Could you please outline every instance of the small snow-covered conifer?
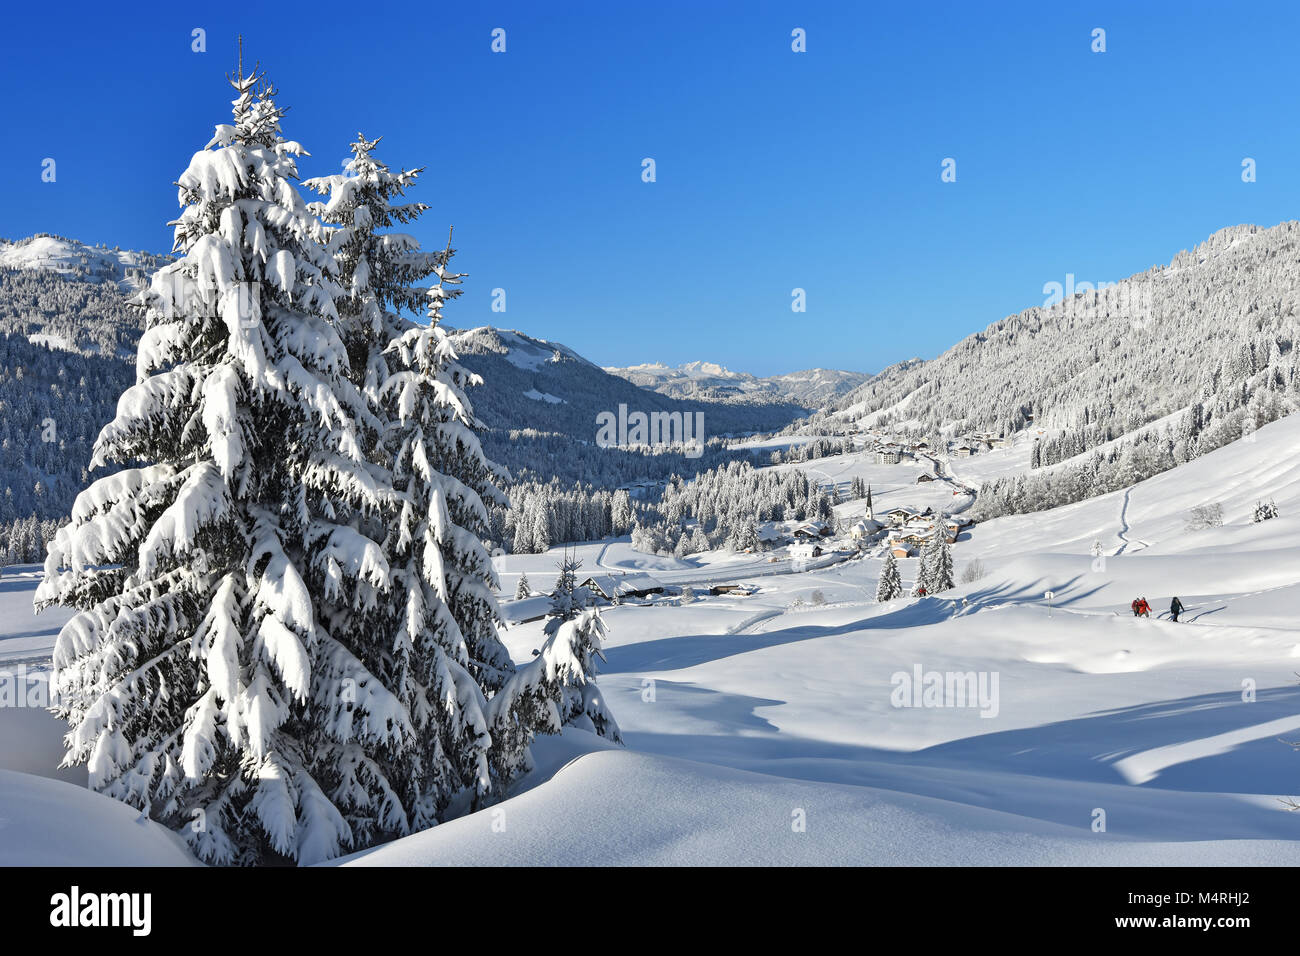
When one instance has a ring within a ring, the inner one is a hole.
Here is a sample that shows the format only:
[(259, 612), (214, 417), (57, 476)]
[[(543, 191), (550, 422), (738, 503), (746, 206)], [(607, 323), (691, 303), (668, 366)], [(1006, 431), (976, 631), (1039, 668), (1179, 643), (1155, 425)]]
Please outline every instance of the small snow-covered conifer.
[(902, 594), (902, 586), (901, 577), (896, 559), (891, 551), (887, 553), (881, 568), (876, 596), (876, 600), (882, 603), (894, 600)]

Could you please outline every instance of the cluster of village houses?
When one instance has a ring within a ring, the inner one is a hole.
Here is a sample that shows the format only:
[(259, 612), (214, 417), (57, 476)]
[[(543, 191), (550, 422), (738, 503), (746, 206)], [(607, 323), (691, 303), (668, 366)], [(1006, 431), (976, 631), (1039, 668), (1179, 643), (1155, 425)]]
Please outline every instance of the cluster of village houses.
[[(864, 549), (884, 541), (896, 558), (910, 557), (920, 553), (933, 536), (940, 534), (949, 545), (955, 543), (962, 528), (972, 524), (972, 520), (963, 516), (935, 512), (931, 507), (920, 510), (904, 507), (896, 507), (886, 512), (878, 519), (869, 508), (865, 517), (855, 522), (849, 530), (849, 537), (857, 548)], [(805, 560), (820, 557), (827, 551), (822, 543), (834, 533), (828, 522), (814, 521), (799, 526), (794, 532), (795, 542), (788, 548), (792, 558)]]
[[(926, 439), (897, 439), (877, 429), (861, 433), (867, 453), (874, 455), (875, 464), (907, 464), (935, 454), (940, 451)], [(948, 441), (944, 448), (950, 456), (964, 458), (985, 451), (1008, 447), (1010, 439), (987, 432), (973, 432)]]
[(1009, 438), (986, 432), (976, 432), (962, 437), (949, 443), (949, 452), (954, 457), (969, 457), (982, 451), (991, 451), (997, 449), (1009, 447), (1011, 443)]

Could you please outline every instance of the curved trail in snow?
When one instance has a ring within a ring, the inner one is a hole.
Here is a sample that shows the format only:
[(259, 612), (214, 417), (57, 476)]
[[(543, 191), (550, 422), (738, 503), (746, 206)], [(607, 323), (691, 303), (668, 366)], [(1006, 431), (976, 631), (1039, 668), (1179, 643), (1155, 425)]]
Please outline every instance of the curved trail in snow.
[(1137, 544), (1144, 548), (1149, 547), (1148, 543), (1139, 539), (1130, 540), (1128, 534), (1131, 529), (1127, 518), (1127, 514), (1131, 498), (1132, 487), (1125, 490), (1120, 513), (1121, 528), (1117, 535), (1122, 543), (1114, 556), (1118, 556), (1126, 551), (1131, 544)]
[(952, 467), (951, 459), (945, 457), (941, 459), (932, 453), (924, 456), (931, 461), (936, 475), (964, 492), (963, 500), (947, 509), (948, 513), (953, 515), (960, 514), (970, 509), (976, 500), (977, 489), (967, 483), (960, 478)]
[(736, 635), (750, 633), (752, 628), (762, 623), (778, 617), (784, 613), (784, 609), (774, 609), (759, 613), (742, 621), (728, 629), (726, 633), (730, 635)]
[(606, 554), (610, 546), (616, 542), (610, 541), (605, 544), (596, 559), (596, 563), (598, 567), (608, 570), (626, 570), (610, 566), (605, 563)]

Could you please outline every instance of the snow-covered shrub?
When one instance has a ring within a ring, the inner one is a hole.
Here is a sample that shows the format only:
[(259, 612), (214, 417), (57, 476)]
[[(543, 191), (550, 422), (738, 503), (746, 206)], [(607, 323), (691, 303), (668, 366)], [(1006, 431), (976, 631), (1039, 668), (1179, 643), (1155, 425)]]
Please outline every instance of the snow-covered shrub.
[(966, 563), (961, 576), (962, 583), (972, 583), (980, 579), (987, 573), (982, 561), (978, 558), (975, 558)]
[(607, 630), (597, 610), (589, 608), (570, 619), (553, 618), (548, 624), (547, 640), (532, 661), (520, 667), (489, 702), (490, 728), (496, 759), (521, 771), (529, 766), (526, 746), (536, 732), (559, 733), (566, 724), (588, 730), (617, 743), (622, 742), (618, 725), (606, 706), (594, 680), (597, 673), (596, 658), (603, 659), (602, 643)]
[(1221, 505), (1216, 501), (1195, 506), (1188, 513), (1186, 524), (1186, 530), (1193, 531), (1222, 526), (1223, 520)]

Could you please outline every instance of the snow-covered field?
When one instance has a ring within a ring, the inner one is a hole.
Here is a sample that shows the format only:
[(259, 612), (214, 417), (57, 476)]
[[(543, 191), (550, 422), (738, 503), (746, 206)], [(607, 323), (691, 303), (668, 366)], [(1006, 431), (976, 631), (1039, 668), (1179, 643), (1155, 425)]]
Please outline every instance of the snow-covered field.
[[(1137, 865), (1300, 864), (1300, 814), (1287, 811), (1284, 799), (1300, 795), (1300, 756), (1285, 742), (1300, 739), (1300, 630), (1295, 621), (1300, 577), (1300, 415), (1130, 489), (1037, 515), (1008, 517), (978, 525), (953, 548), (958, 574), (975, 557), (987, 568), (984, 577), (937, 597), (878, 605), (872, 599), (880, 563), (872, 557), (796, 574), (763, 556), (698, 555), (681, 561), (638, 554), (624, 541), (582, 544), (583, 574), (646, 569), (671, 584), (753, 572), (758, 594), (709, 597), (681, 606), (619, 606), (604, 612), (610, 635), (600, 687), (624, 730), (624, 749), (577, 730), (538, 742), (536, 771), (503, 804), (343, 860), (357, 865), (508, 864), (784, 864), (788, 863)], [(55, 845), (62, 861), (167, 863), (185, 855), (170, 836), (114, 802), (76, 788), (74, 771), (54, 771), (60, 726), (41, 710), (6, 706), (0, 719), (0, 863), (31, 861)], [(8, 569), (0, 581), (0, 664), (47, 656), (61, 618), (30, 615), (35, 569)], [(837, 477), (872, 478), (879, 511), (921, 493), (844, 456), (813, 463)], [(505, 558), (504, 591), (512, 595), (519, 571), (545, 589), (555, 576), (556, 553)], [(1014, 463), (1020, 448), (952, 464), (959, 478), (975, 483)], [(541, 643), (541, 621), (507, 628), (503, 640), (521, 662)], [(94, 824), (89, 836), (52, 845), (52, 826), (72, 809)], [(1224, 527), (1185, 531), (1190, 507), (1218, 501)], [(918, 674), (957, 675), (932, 697), (904, 685)], [(1250, 516), (1258, 499), (1275, 499), (1282, 517), (1256, 525)], [(1157, 611), (1149, 621), (1132, 618), (1127, 604), (1143, 594)], [(1168, 600), (1176, 593), (1187, 607), (1181, 623), (1167, 621)]]

